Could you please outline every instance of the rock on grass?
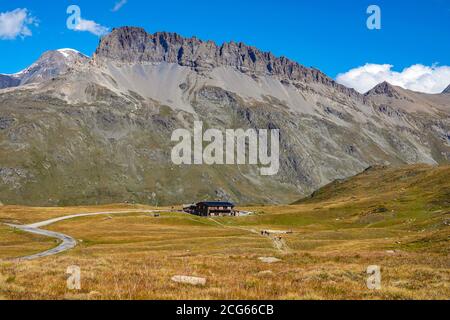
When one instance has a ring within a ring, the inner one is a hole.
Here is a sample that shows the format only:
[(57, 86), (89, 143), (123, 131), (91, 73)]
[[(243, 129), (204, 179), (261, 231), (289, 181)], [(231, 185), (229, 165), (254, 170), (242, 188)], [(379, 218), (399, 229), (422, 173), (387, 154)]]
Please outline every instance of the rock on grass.
[(261, 258), (257, 258), (261, 261), (265, 263), (273, 263), (280, 262), (281, 260), (277, 258), (273, 257), (259, 257)]
[(206, 285), (206, 278), (194, 277), (188, 276), (184, 276), (178, 275), (173, 277), (170, 279), (174, 282), (180, 283), (193, 285), (196, 286), (202, 286)]

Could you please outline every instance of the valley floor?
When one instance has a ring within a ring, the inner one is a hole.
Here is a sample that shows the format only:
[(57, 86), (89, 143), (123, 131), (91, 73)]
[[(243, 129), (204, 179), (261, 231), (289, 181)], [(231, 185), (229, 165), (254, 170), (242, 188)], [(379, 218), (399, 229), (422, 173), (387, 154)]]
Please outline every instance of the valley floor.
[[(248, 217), (206, 219), (181, 213), (169, 208), (158, 216), (148, 211), (154, 208), (144, 206), (116, 205), (96, 207), (39, 208), (13, 206), (0, 207), (0, 299), (450, 299), (450, 207), (446, 198), (447, 182), (442, 182), (443, 188), (415, 188), (418, 184), (429, 180), (435, 186), (438, 180), (447, 181), (448, 167), (429, 170), (420, 167), (403, 171), (395, 184), (386, 189), (374, 182), (380, 173), (367, 172), (349, 181), (326, 187), (312, 198), (290, 206), (267, 206), (244, 208), (256, 213)], [(79, 217), (43, 227), (45, 229), (69, 235), (78, 241), (77, 247), (60, 254), (31, 261), (19, 261), (11, 259), (37, 253), (57, 246), (55, 240), (14, 230), (2, 223), (29, 224), (62, 216), (80, 213), (125, 210), (137, 210), (131, 213)], [(76, 265), (81, 268), (81, 290), (69, 290), (66, 285), (68, 266)], [(371, 265), (381, 266), (381, 290), (370, 290), (367, 286), (367, 268)], [(172, 282), (171, 278), (176, 275), (204, 277), (208, 280), (205, 286), (192, 286)], [(268, 236), (261, 234), (262, 230), (292, 231), (292, 233)], [(272, 257), (281, 260), (273, 263), (262, 262), (261, 257)], [(377, 192), (367, 193), (362, 181)], [(393, 177), (393, 173), (387, 171), (381, 174)]]

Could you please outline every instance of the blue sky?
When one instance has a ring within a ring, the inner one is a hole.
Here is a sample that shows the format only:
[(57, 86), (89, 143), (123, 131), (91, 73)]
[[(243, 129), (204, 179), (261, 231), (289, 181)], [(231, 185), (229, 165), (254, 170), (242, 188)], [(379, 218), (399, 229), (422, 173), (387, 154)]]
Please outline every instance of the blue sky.
[[(74, 4), (80, 6), (82, 18), (110, 28), (128, 25), (144, 27), (148, 32), (163, 31), (173, 31), (185, 36), (196, 36), (205, 40), (210, 39), (220, 43), (231, 40), (244, 42), (279, 56), (283, 55), (307, 66), (314, 66), (332, 77), (367, 63), (392, 65), (397, 72), (416, 64), (431, 66), (435, 63), (450, 66), (450, 0), (397, 0), (393, 1), (365, 0), (236, 0), (222, 1), (204, 0), (188, 1), (184, 0), (158, 1), (129, 0), (117, 12), (111, 10), (119, 0), (60, 0), (56, 1), (42, 0), (1, 1), (0, 13), (10, 12), (18, 8), (26, 8), (29, 16), (34, 19), (28, 27), (31, 34), (26, 33), (13, 39), (0, 39), (0, 72), (13, 73), (21, 70), (31, 64), (46, 50), (61, 48), (73, 48), (89, 55), (93, 53), (100, 38), (88, 32), (76, 32), (66, 28), (67, 6)], [(381, 7), (382, 30), (369, 30), (366, 26), (367, 15), (366, 10), (371, 3)]]

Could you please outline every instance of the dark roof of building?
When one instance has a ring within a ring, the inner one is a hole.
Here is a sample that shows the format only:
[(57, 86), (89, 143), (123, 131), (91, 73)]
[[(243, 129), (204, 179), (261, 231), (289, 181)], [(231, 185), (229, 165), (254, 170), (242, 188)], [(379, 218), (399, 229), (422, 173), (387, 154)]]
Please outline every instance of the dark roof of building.
[(207, 201), (205, 202), (201, 202), (197, 203), (197, 205), (201, 204), (210, 207), (215, 206), (230, 207), (234, 207), (235, 205), (233, 203), (229, 202), (224, 202), (216, 201), (218, 202), (211, 201)]

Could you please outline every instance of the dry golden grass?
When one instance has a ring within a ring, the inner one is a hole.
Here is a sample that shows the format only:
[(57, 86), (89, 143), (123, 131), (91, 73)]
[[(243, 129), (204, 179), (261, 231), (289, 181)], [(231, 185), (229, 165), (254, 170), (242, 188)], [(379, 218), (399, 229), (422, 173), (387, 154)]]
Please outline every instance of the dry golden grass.
[[(104, 211), (136, 210), (140, 209), (145, 210), (157, 209), (149, 206), (139, 205), (111, 204), (110, 205), (92, 206), (68, 207), (35, 207), (13, 206), (0, 206), (0, 223), (9, 223), (28, 224), (33, 223), (66, 215), (95, 212)], [(157, 208), (160, 209), (170, 209), (168, 208)]]
[[(82, 218), (53, 225), (48, 228), (67, 233), (82, 241), (77, 248), (61, 255), (30, 262), (4, 262), (0, 264), (0, 294), (7, 299), (445, 299), (450, 297), (448, 256), (439, 253), (398, 250), (394, 255), (386, 252), (399, 241), (408, 242), (415, 237), (407, 235), (379, 234), (373, 231), (367, 233), (357, 230), (335, 232), (294, 230), (294, 234), (285, 237), (290, 250), (287, 254), (277, 251), (270, 239), (239, 228), (224, 228), (214, 223), (174, 213), (155, 218), (145, 214), (131, 214), (108, 217)], [(373, 264), (382, 266), (383, 288), (379, 291), (367, 290), (366, 283), (366, 267)], [(82, 270), (82, 291), (67, 290), (65, 270), (69, 265), (79, 265)], [(169, 279), (175, 275), (186, 275), (206, 277), (208, 282), (206, 287), (193, 287), (172, 283)], [(263, 256), (274, 256), (283, 260), (275, 264), (264, 264), (257, 259)], [(273, 273), (260, 273), (269, 270)], [(353, 237), (358, 239), (346, 240)]]
[[(264, 206), (248, 208), (256, 214), (250, 217), (206, 219), (178, 213), (165, 213), (158, 217), (145, 213), (138, 213), (78, 218), (57, 223), (46, 228), (65, 233), (79, 240), (79, 247), (59, 255), (29, 262), (0, 261), (0, 297), (7, 299), (450, 299), (450, 247), (449, 208), (446, 197), (449, 169), (425, 169), (419, 166), (404, 170), (390, 187), (376, 186), (377, 178), (391, 172), (368, 173), (366, 177), (358, 177), (336, 187), (328, 187), (328, 196), (318, 200), (311, 200), (290, 206)], [(0, 207), (0, 221), (18, 220), (23, 223), (35, 222), (58, 216), (77, 213), (130, 209), (130, 206), (112, 206), (73, 208), (38, 208)], [(0, 227), (1, 257), (11, 258), (53, 247), (53, 241), (13, 232), (5, 227)], [(71, 265), (79, 265), (82, 271), (82, 289), (78, 291), (67, 290), (65, 269)], [(382, 289), (377, 291), (369, 290), (366, 285), (368, 265), (380, 265), (382, 270)], [(208, 282), (205, 287), (194, 287), (169, 281), (173, 275), (182, 275), (206, 277)], [(281, 251), (270, 237), (264, 237), (258, 232), (265, 229), (292, 230), (292, 234), (282, 236), (283, 247)], [(443, 188), (433, 187), (434, 193), (430, 193), (430, 188), (415, 188), (419, 184), (431, 179), (435, 185), (437, 179), (442, 179)], [(278, 257), (280, 262), (272, 264), (261, 263), (258, 257)], [(361, 183), (368, 178), (377, 192), (370, 194)]]

